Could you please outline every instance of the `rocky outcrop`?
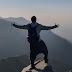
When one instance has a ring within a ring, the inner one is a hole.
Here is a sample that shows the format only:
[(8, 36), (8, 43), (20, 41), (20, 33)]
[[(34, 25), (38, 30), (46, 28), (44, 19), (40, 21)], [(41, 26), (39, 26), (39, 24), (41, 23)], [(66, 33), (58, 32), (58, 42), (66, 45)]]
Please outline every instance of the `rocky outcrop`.
[(29, 65), (29, 66), (24, 68), (22, 71), (23, 72), (55, 72), (52, 70), (52, 66), (51, 65), (47, 66), (47, 64), (45, 64), (44, 60), (40, 60), (36, 62), (35, 61), (35, 66), (36, 68), (31, 70), (30, 67), (31, 69), (31, 65)]

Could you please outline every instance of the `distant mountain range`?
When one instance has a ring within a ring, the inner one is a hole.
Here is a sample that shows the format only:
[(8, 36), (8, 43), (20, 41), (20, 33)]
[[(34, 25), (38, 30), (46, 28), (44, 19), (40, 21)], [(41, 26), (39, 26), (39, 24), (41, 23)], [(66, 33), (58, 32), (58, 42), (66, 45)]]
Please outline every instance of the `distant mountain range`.
[(5, 20), (17, 23), (21, 25), (22, 25), (30, 23), (31, 22), (22, 17), (16, 18), (10, 17), (8, 18), (4, 18)]
[[(25, 55), (21, 55), (23, 56), (10, 57), (6, 58), (0, 60), (0, 72), (20, 72), (24, 69), (23, 68), (27, 67), (30, 63), (29, 56)], [(55, 70), (57, 72), (70, 72), (68, 71), (72, 69), (72, 66), (71, 66), (67, 64), (65, 64), (61, 62), (56, 60), (51, 59), (50, 58), (49, 63), (53, 68), (53, 70)], [(40, 65), (42, 68), (43, 63), (42, 65)], [(38, 59), (38, 58), (37, 57), (37, 59)], [(39, 58), (39, 60), (40, 60), (40, 59)]]
[[(0, 58), (7, 57), (9, 57), (22, 54), (28, 54), (28, 56), (30, 52), (29, 49), (29, 43), (28, 43), (26, 38), (27, 32), (27, 30), (23, 30), (12, 27), (11, 24), (13, 22), (17, 22), (15, 23), (21, 25), (30, 23), (30, 21), (26, 20), (26, 19), (21, 17), (17, 18), (13, 18), (9, 17), (11, 18), (6, 18), (0, 19)], [(54, 59), (56, 59), (65, 63), (70, 64), (72, 65), (72, 45), (69, 43), (70, 42), (65, 39), (57, 35), (50, 31), (41, 31), (41, 35), (40, 33), (42, 39), (43, 39), (46, 44), (48, 48), (49, 54), (49, 58)]]
[(0, 17), (1, 20), (3, 18), (1, 17)]

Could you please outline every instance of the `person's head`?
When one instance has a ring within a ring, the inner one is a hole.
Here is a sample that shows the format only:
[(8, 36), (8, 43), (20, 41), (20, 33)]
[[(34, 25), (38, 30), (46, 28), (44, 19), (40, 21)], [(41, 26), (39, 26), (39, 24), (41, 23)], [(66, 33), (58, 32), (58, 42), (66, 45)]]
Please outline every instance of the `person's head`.
[(31, 19), (32, 23), (35, 23), (36, 21), (36, 16), (32, 16)]

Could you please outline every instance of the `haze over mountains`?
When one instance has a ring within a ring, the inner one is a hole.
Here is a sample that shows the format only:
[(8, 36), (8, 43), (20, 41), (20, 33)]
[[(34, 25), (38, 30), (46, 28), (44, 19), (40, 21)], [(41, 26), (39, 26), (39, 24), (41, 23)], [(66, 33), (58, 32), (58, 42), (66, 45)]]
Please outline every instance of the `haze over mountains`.
[[(11, 26), (12, 21), (13, 22), (17, 22), (15, 23), (21, 25), (30, 23), (31, 22), (21, 17), (18, 18), (10, 18), (0, 19), (0, 58), (12, 56), (23, 54), (29, 54), (29, 43), (28, 43), (26, 38), (27, 32), (27, 30), (23, 30), (12, 27)], [(65, 63), (70, 64), (72, 65), (72, 45), (69, 43), (70, 42), (65, 39), (59, 36), (58, 36), (52, 32), (50, 31), (42, 31), (41, 34), (41, 38), (43, 39), (47, 46), (49, 51), (49, 56), (50, 58), (59, 60)]]

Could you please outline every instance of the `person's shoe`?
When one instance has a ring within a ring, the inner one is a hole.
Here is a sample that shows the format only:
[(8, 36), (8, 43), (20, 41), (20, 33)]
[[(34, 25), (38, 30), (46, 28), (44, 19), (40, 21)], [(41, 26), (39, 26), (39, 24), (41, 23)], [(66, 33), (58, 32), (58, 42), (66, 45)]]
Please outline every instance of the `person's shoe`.
[(37, 67), (33, 66), (32, 69), (35, 69)]
[(34, 66), (29, 69), (30, 70), (35, 69), (37, 67)]

